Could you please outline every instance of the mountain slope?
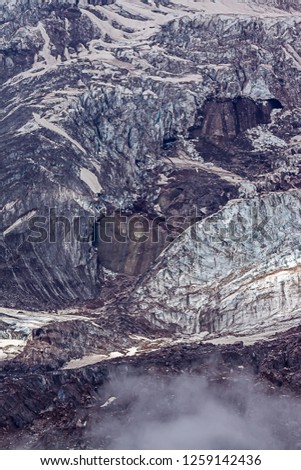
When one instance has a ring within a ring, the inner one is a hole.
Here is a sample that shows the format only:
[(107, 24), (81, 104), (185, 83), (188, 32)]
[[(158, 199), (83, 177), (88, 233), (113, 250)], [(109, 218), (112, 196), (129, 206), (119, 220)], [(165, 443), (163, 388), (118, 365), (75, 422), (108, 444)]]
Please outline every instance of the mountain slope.
[[(233, 197), (298, 186), (298, 133), (300, 74), (299, 39), (300, 19), (295, 2), (275, 2), (267, 7), (266, 2), (236, 2), (229, 7), (227, 2), (97, 2), (93, 5), (82, 2), (45, 2), (36, 9), (25, 2), (19, 1), (3, 5), (1, 96), (4, 106), (1, 112), (1, 151), (3, 166), (2, 193), (3, 239), (2, 243), (3, 305), (35, 307), (64, 305), (98, 297), (103, 283), (103, 267), (132, 276), (143, 274), (159, 254), (178, 233), (177, 223), (166, 223), (169, 217), (181, 217), (181, 229), (217, 210)], [(117, 217), (118, 212), (146, 217), (147, 223), (160, 219), (160, 243), (149, 243), (142, 250), (145, 261), (142, 267), (135, 242), (126, 241), (115, 260), (116, 244), (111, 248), (97, 237), (100, 221), (107, 216)], [(56, 217), (68, 217), (66, 232)], [(78, 230), (85, 238), (85, 242), (79, 241)], [(34, 224), (43, 229), (34, 232)]]
[[(256, 429), (254, 445), (291, 448), (300, 448), (300, 324), (301, 124), (301, 8), (298, 0), (199, 0), (78, 0), (0, 0), (0, 104), (1, 205), (0, 405), (1, 447), (8, 448), (111, 448), (120, 445), (131, 446), (132, 428), (145, 431), (140, 419), (150, 412), (162, 432), (162, 415), (170, 424), (185, 419), (187, 387), (206, 401), (205, 389), (218, 398), (209, 404), (246, 431), (243, 440), (236, 441), (236, 428), (226, 432), (224, 446), (250, 442), (250, 429)], [(169, 409), (167, 415), (149, 401), (149, 383), (161, 390), (157, 400)], [(192, 400), (188, 415), (199, 416), (199, 404)], [(146, 447), (156, 442), (151, 421)], [(114, 428), (114, 423), (129, 437), (126, 445)], [(211, 440), (195, 441), (199, 449), (213, 444)], [(263, 415), (272, 425), (262, 425)], [(142, 407), (146, 414), (134, 413)], [(266, 403), (263, 411), (256, 404)]]

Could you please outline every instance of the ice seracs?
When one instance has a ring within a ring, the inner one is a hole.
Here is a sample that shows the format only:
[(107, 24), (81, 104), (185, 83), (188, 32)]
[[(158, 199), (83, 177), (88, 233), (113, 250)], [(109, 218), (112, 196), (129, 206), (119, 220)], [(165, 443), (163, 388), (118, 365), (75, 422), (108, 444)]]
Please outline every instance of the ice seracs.
[(282, 329), (281, 323), (301, 315), (299, 301), (301, 290), (301, 247), (299, 238), (300, 226), (299, 212), (301, 208), (301, 192), (292, 190), (285, 193), (271, 194), (244, 200), (231, 200), (225, 208), (188, 229), (167, 249), (160, 256), (157, 262), (140, 284), (130, 300), (129, 309), (136, 309), (135, 304), (139, 305), (139, 315), (144, 315), (158, 325), (169, 323), (177, 325), (182, 332), (193, 333), (204, 331), (223, 334), (260, 331), (263, 326), (275, 325)]

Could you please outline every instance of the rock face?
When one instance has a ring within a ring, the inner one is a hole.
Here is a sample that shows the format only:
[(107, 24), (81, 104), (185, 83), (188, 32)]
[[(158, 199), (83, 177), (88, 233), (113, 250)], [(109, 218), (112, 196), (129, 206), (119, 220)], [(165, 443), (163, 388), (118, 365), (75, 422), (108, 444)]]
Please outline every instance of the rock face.
[(254, 128), (262, 124), (269, 124), (272, 109), (281, 109), (282, 105), (278, 100), (272, 99), (263, 102), (257, 103), (247, 98), (239, 97), (232, 100), (226, 100), (218, 102), (210, 101), (206, 103), (203, 108), (204, 118), (201, 129), (194, 128), (191, 133), (191, 137), (202, 137), (217, 143), (233, 140), (241, 133), (249, 129)]
[[(279, 190), (298, 185), (299, 161), (298, 152), (300, 77), (299, 37), (300, 19), (297, 3), (235, 2), (229, 9), (224, 2), (161, 2), (42, 2), (2, 2), (1, 51), (1, 99), (3, 103), (1, 123), (1, 151), (4, 171), (3, 182), (2, 295), (4, 305), (31, 307), (57, 307), (93, 299), (101, 295), (104, 266), (114, 272), (137, 276), (145, 273), (163, 249), (190, 225), (214, 212), (239, 194)], [(152, 242), (105, 246), (95, 238), (96, 227), (104, 217), (113, 216), (118, 221), (118, 214), (160, 220), (159, 243)]]
[[(133, 428), (133, 420), (138, 416), (131, 412), (137, 405), (137, 395), (147, 398), (137, 414), (147, 421), (153, 417), (152, 411), (159, 409), (153, 404), (152, 393), (156, 395), (164, 386), (185, 371), (195, 380), (201, 375), (202, 380), (195, 391), (198, 397), (207, 378), (209, 393), (213, 396), (219, 392), (226, 407), (230, 410), (234, 404), (239, 405), (239, 416), (245, 416), (247, 426), (252, 426), (248, 412), (251, 401), (253, 413), (258, 413), (257, 393), (260, 388), (268, 395), (265, 404), (268, 410), (260, 409), (263, 416), (268, 411), (268, 420), (275, 420), (273, 433), (280, 438), (277, 449), (300, 449), (300, 400), (295, 399), (300, 395), (301, 372), (300, 365), (300, 327), (279, 336), (272, 341), (245, 346), (241, 343), (219, 346), (208, 344), (186, 344), (169, 346), (138, 356), (116, 358), (77, 369), (52, 372), (37, 369), (30, 371), (20, 362), (9, 375), (0, 369), (2, 388), (0, 424), (2, 429), (0, 443), (2, 449), (22, 447), (28, 449), (104, 449), (112, 447), (112, 441), (122, 428), (126, 436)], [(169, 413), (173, 408), (176, 390), (181, 383), (179, 379), (170, 389), (171, 397), (166, 393), (163, 397), (164, 410), (158, 407), (164, 418), (164, 423), (169, 422)], [(226, 434), (221, 433), (220, 438), (234, 439), (229, 429)], [(119, 379), (122, 386), (118, 385), (111, 392), (110, 385)], [(187, 388), (182, 391), (187, 405), (189, 393)], [(116, 422), (116, 433), (112, 433), (110, 423)], [(255, 446), (261, 448), (267, 444), (257, 442)], [(183, 403), (179, 413), (187, 408)], [(264, 430), (268, 424), (260, 423)], [(152, 439), (145, 444), (151, 446)], [(275, 410), (271, 404), (275, 400)], [(118, 422), (118, 416), (122, 418), (122, 422)], [(159, 428), (160, 421), (156, 418)]]
[(99, 261), (102, 266), (114, 272), (125, 274), (132, 276), (137, 276), (147, 271), (148, 269), (171, 239), (166, 224), (161, 224), (164, 219), (157, 217), (150, 218), (142, 214), (134, 214), (127, 215), (115, 214), (112, 216), (103, 217), (96, 226), (98, 235), (97, 240), (97, 244), (99, 255)]

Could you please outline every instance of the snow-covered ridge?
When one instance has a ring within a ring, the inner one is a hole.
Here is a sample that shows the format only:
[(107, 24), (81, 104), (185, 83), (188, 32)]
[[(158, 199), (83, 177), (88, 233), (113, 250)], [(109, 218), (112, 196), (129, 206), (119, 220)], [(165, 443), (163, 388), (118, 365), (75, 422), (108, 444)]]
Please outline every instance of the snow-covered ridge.
[(163, 1), (149, 0), (145, 2), (141, 0), (31, 0), (29, 3), (28, 0), (0, 0), (0, 5), (6, 9), (12, 9), (19, 6), (23, 6), (30, 8), (42, 7), (43, 5), (64, 6), (70, 6), (82, 8), (97, 6), (112, 6), (116, 9), (124, 10), (130, 7), (132, 15), (140, 15), (144, 11), (152, 11), (161, 14), (169, 11), (173, 11), (179, 14), (179, 12), (199, 12), (213, 14), (246, 14), (259, 16), (281, 14), (280, 11), (285, 11), (291, 14), (300, 9), (300, 3), (296, 0), (231, 0), (231, 3), (227, 0), (167, 0)]

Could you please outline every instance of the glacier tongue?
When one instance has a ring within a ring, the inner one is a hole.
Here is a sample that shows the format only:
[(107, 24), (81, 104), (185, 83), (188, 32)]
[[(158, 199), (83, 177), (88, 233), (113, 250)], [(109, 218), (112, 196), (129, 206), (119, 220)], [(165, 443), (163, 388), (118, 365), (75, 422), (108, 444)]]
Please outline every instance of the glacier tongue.
[(281, 323), (300, 315), (301, 273), (301, 245), (300, 241), (301, 223), (300, 217), (301, 205), (301, 192), (293, 190), (285, 193), (270, 194), (250, 199), (230, 201), (224, 209), (191, 227), (183, 234), (161, 255), (153, 268), (143, 280), (130, 301), (130, 308), (134, 308), (138, 302), (140, 314), (152, 319), (156, 324), (165, 323), (176, 323), (184, 332), (191, 333), (206, 331), (217, 333), (238, 333), (257, 330), (266, 326), (276, 325), (281, 329)]

